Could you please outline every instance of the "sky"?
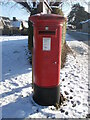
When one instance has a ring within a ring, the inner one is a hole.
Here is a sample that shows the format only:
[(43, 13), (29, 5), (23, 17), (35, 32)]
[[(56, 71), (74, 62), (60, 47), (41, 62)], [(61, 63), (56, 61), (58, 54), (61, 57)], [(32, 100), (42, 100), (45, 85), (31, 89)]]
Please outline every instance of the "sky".
[(0, 16), (10, 17), (8, 18), (13, 19), (13, 17), (17, 17), (15, 18), (23, 20), (28, 20), (29, 14), (28, 12), (27, 14), (27, 11), (23, 9), (22, 8), (21, 6), (12, 2), (8, 2), (8, 4), (2, 5), (0, 5)]
[[(3, 4), (5, 5), (1, 4), (0, 5), (0, 16), (10, 17), (8, 18), (13, 19), (13, 17), (16, 17), (17, 19), (24, 20), (28, 20), (29, 15), (30, 16), (28, 12), (27, 14), (27, 11), (23, 9), (22, 8), (20, 5), (16, 4), (13, 2), (8, 2), (8, 4)], [(64, 2), (63, 9), (63, 13), (64, 11), (65, 16), (67, 16), (71, 10), (70, 2), (68, 1), (69, 2)], [(88, 11), (88, 5), (87, 7), (84, 3), (83, 6), (84, 6), (86, 11)], [(74, 0), (74, 3), (76, 3), (76, 0)], [(90, 0), (86, 0), (88, 1)]]

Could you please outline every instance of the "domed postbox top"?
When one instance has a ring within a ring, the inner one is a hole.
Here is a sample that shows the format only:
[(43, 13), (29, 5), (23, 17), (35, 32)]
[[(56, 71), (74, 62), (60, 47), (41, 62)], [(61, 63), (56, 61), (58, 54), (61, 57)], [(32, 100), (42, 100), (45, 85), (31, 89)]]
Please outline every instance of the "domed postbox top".
[(29, 20), (35, 23), (35, 22), (40, 21), (45, 21), (47, 20), (50, 21), (48, 20), (53, 21), (57, 21), (64, 22), (65, 20), (65, 18), (63, 16), (55, 14), (36, 14), (31, 16), (30, 16)]

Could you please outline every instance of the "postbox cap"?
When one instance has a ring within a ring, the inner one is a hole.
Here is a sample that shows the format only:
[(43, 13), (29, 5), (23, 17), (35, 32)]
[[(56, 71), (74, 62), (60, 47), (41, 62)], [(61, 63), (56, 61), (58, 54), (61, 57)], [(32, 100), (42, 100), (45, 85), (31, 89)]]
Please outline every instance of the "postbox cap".
[(37, 14), (33, 15), (28, 19), (33, 22), (37, 22), (39, 20), (46, 20), (57, 21), (64, 22), (65, 20), (65, 18), (63, 16), (55, 14)]

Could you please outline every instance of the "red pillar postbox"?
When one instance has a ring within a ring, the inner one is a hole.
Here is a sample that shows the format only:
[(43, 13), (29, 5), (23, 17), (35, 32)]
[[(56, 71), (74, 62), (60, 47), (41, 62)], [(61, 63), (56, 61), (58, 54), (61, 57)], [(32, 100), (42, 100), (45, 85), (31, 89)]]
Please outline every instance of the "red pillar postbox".
[(64, 21), (64, 17), (60, 16), (61, 15), (49, 14), (38, 14), (30, 17), (30, 21), (32, 21), (34, 26), (34, 31), (33, 48), (33, 74), (34, 88), (34, 92), (33, 97), (36, 102), (37, 103), (41, 105), (53, 105), (59, 102), (60, 96), (60, 68), (61, 50), (61, 46), (62, 28), (62, 22)]

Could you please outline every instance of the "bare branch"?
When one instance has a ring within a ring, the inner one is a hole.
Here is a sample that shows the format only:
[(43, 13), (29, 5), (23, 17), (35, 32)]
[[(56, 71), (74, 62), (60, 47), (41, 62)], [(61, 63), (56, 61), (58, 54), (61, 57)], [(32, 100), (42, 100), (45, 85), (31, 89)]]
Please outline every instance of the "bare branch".
[(16, 2), (12, 7), (11, 5), (11, 8), (15, 7), (17, 4)]
[(32, 8), (30, 7), (26, 1), (27, 0), (23, 0), (23, 2), (19, 2), (16, 0), (12, 0), (19, 4), (23, 6), (27, 11), (27, 12), (31, 12)]

